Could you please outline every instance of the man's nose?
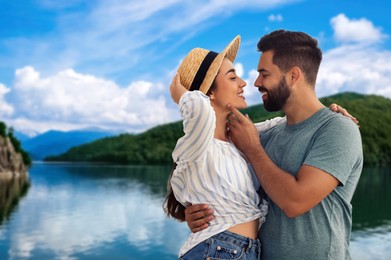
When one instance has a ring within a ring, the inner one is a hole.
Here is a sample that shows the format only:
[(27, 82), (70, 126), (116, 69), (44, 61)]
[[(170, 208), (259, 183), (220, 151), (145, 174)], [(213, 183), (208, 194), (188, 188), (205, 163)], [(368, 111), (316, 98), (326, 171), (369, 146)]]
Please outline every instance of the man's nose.
[(255, 81), (254, 86), (254, 87), (259, 88), (257, 87), (262, 86), (262, 77), (260, 76), (258, 76)]

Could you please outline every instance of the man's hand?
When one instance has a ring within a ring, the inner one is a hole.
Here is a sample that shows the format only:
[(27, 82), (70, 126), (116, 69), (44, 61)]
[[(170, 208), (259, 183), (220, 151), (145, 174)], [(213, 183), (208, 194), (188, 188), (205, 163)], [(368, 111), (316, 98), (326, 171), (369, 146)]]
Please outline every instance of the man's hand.
[(227, 107), (231, 112), (229, 116), (229, 121), (227, 125), (229, 129), (229, 135), (231, 140), (239, 150), (240, 150), (246, 155), (250, 154), (254, 151), (257, 151), (260, 147), (260, 138), (257, 130), (254, 124), (248, 116), (248, 115), (244, 116), (240, 111), (228, 104)]
[(329, 107), (333, 112), (340, 113), (345, 116), (350, 118), (352, 121), (358, 125), (359, 121), (353, 116), (344, 108), (334, 103), (329, 106)]
[(171, 96), (173, 100), (176, 104), (178, 104), (181, 97), (184, 93), (188, 91), (180, 82), (180, 75), (177, 73), (174, 77), (172, 82), (170, 86), (170, 90)]
[(189, 227), (193, 233), (195, 233), (207, 228), (209, 225), (208, 223), (213, 220), (213, 216), (214, 212), (213, 209), (210, 209), (207, 204), (199, 204), (197, 205), (191, 205), (186, 208), (185, 213), (185, 219)]

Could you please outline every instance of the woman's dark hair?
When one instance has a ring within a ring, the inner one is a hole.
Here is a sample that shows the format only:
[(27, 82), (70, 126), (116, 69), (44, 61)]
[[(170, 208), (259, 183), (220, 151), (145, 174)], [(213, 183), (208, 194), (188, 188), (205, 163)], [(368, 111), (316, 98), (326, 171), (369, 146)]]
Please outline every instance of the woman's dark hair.
[(315, 87), (317, 75), (322, 58), (322, 53), (318, 45), (318, 41), (307, 34), (302, 32), (298, 32), (281, 30), (277, 30), (262, 37), (257, 45), (259, 51), (264, 52), (269, 51), (273, 51), (273, 63), (279, 67), (284, 73), (296, 66), (302, 70), (308, 83)]
[(216, 82), (216, 76), (215, 78), (211, 84), (211, 85), (206, 94), (208, 96), (210, 96), (211, 92), (215, 90), (216, 89), (216, 85), (215, 80)]
[(172, 187), (170, 183), (171, 177), (176, 167), (176, 163), (174, 163), (171, 172), (168, 182), (167, 189), (168, 189), (166, 198), (165, 199), (163, 206), (164, 211), (168, 217), (172, 217), (180, 221), (185, 221), (185, 210), (186, 208), (176, 199), (172, 189)]

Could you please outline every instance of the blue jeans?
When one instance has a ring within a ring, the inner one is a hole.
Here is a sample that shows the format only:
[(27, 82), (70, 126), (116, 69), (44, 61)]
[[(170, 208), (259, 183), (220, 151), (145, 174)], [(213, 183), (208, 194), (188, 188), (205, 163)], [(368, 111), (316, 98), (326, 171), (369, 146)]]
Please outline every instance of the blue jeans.
[(182, 260), (186, 260), (205, 259), (209, 258), (210, 260), (225, 259), (230, 259), (251, 260), (260, 259), (261, 249), (261, 245), (258, 239), (254, 240), (229, 231), (224, 231), (209, 238), (200, 243), (193, 248), (181, 257), (178, 259)]

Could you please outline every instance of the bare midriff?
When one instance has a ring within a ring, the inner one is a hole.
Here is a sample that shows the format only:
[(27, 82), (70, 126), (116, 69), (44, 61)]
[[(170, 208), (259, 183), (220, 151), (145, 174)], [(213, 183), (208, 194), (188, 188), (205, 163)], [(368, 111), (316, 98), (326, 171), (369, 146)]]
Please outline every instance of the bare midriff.
[(260, 219), (257, 219), (244, 223), (239, 224), (232, 227), (228, 229), (228, 231), (247, 237), (253, 239), (257, 239), (258, 236), (259, 220)]

